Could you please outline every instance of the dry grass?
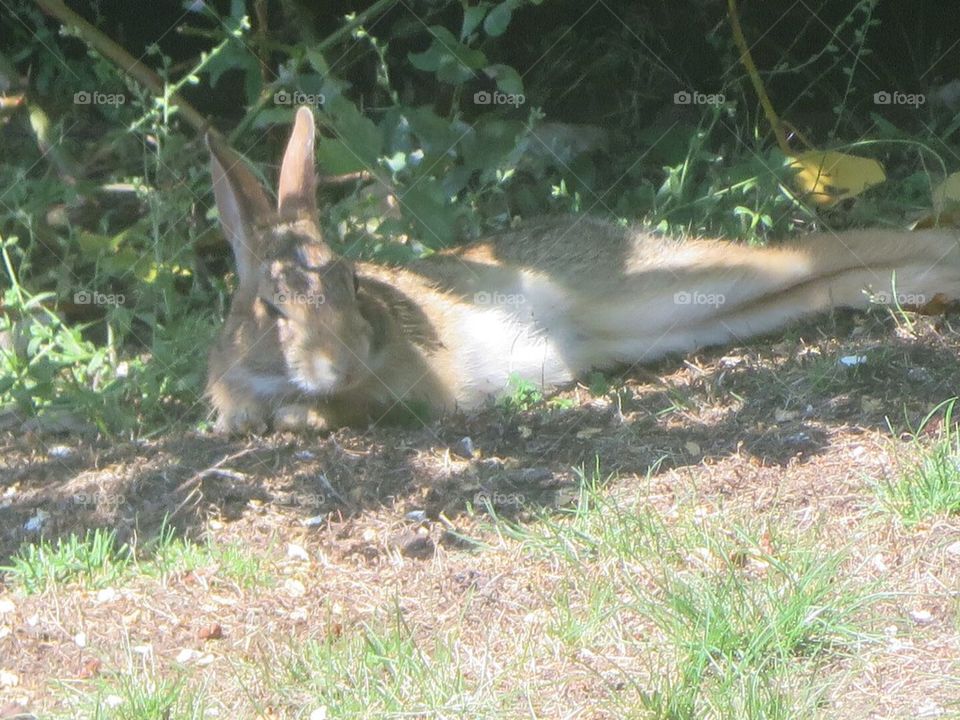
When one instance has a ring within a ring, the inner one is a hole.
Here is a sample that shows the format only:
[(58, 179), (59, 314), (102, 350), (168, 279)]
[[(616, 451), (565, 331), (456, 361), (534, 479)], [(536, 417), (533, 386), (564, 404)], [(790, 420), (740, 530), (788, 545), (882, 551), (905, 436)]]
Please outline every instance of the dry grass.
[[(773, 345), (710, 354), (620, 382), (604, 397), (573, 388), (562, 403), (519, 412), (496, 410), (419, 430), (343, 431), (324, 439), (284, 436), (242, 440), (183, 434), (133, 444), (46, 437), (5, 438), (0, 467), (0, 554), (15, 566), (0, 594), (0, 699), (46, 717), (159, 718), (484, 717), (589, 718), (900, 718), (960, 716), (960, 522), (947, 506), (908, 522), (882, 502), (882, 480), (900, 480), (948, 431), (931, 420), (917, 436), (904, 434), (960, 386), (956, 333), (930, 325), (919, 339), (902, 339), (890, 324), (841, 316), (822, 332), (813, 326)], [(23, 528), (44, 510), (43, 535), (52, 541), (101, 526), (135, 550), (131, 558), (102, 546), (71, 569), (54, 549), (30, 563), (60, 577), (27, 587), (16, 549), (38, 539)], [(844, 355), (867, 355), (867, 363), (850, 371), (836, 361)], [(453, 451), (466, 435), (478, 453), (465, 458)]]

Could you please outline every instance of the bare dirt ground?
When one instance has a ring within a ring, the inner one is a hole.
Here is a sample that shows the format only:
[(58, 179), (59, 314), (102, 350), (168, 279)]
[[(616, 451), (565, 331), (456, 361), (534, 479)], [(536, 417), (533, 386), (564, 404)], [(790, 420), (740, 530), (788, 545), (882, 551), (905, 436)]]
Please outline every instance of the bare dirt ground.
[[(612, 379), (613, 391), (596, 397), (584, 387), (570, 388), (556, 401), (518, 412), (500, 408), (418, 429), (345, 429), (324, 437), (284, 435), (237, 439), (187, 432), (134, 441), (45, 436), (0, 436), (0, 565), (38, 534), (28, 529), (43, 511), (42, 535), (50, 540), (95, 527), (115, 529), (121, 541), (144, 543), (156, 536), (165, 519), (186, 537), (239, 543), (264, 557), (280, 581), (270, 588), (243, 588), (212, 573), (191, 572), (158, 582), (140, 579), (111, 594), (72, 588), (16, 598), (0, 618), (0, 667), (17, 676), (0, 690), (0, 704), (22, 701), (35, 712), (59, 706), (53, 680), (69, 687), (122, 664), (130, 648), (149, 645), (158, 665), (191, 648), (216, 655), (269, 656), (278, 640), (347, 634), (391, 604), (401, 610), (407, 624), (425, 636), (459, 625), (464, 647), (483, 636), (489, 653), (492, 626), (503, 654), (531, 630), (550, 588), (563, 581), (554, 567), (497, 539), (484, 513), (467, 512), (489, 500), (503, 516), (526, 524), (533, 508), (560, 509), (576, 491), (575, 467), (600, 465), (612, 492), (642, 493), (664, 512), (681, 505), (735, 508), (737, 513), (797, 527), (822, 524), (824, 545), (851, 551), (848, 574), (867, 582), (879, 577), (898, 594), (881, 605), (887, 643), (837, 667), (828, 718), (948, 717), (960, 711), (960, 641), (956, 598), (960, 587), (960, 523), (950, 516), (908, 530), (891, 520), (865, 522), (877, 509), (868, 481), (894, 473), (907, 447), (904, 439), (934, 407), (960, 390), (960, 337), (950, 320), (919, 318), (912, 337), (887, 317), (840, 314), (763, 343), (702, 353)], [(535, 669), (559, 688), (557, 697), (542, 697), (539, 717), (560, 717), (560, 708), (584, 708), (576, 717), (607, 717), (598, 704), (611, 689), (596, 681), (603, 658), (570, 658), (559, 652)], [(310, 561), (287, 554), (289, 543), (304, 549)], [(922, 431), (932, 436), (939, 430), (934, 422)], [(857, 547), (847, 547), (857, 527)]]

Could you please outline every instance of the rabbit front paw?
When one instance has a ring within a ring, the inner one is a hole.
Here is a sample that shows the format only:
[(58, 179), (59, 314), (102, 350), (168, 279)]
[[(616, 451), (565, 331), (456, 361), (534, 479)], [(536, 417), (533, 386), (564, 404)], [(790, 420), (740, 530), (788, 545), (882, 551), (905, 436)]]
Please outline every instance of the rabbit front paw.
[(331, 427), (326, 418), (319, 413), (315, 407), (303, 404), (289, 404), (278, 407), (274, 413), (273, 420), (275, 429), (292, 431), (296, 432), (326, 430)]
[(267, 429), (267, 424), (261, 409), (255, 406), (237, 406), (221, 411), (215, 425), (216, 432), (231, 435), (254, 434), (264, 434)]

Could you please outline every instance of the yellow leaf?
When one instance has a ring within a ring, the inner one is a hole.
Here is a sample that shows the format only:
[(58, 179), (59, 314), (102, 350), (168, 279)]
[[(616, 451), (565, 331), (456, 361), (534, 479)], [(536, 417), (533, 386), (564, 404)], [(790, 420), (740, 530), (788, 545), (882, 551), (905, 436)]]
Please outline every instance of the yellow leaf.
[(923, 217), (915, 223), (914, 229), (926, 229), (936, 227), (960, 227), (960, 173), (953, 173), (945, 178), (945, 180), (932, 190), (933, 212)]
[(793, 157), (790, 167), (797, 170), (796, 181), (799, 186), (815, 202), (822, 205), (830, 205), (840, 200), (857, 196), (868, 188), (883, 182), (886, 177), (881, 164), (872, 159), (831, 151), (809, 151)]
[(934, 208), (939, 212), (949, 209), (956, 209), (960, 202), (960, 172), (955, 172), (946, 177), (944, 181), (933, 190), (933, 196)]

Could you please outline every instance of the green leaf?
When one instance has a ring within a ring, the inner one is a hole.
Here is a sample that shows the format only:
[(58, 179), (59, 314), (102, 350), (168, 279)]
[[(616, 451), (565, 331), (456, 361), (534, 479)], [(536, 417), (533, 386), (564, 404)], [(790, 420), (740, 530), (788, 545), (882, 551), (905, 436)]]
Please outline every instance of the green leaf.
[(416, 238), (428, 247), (435, 248), (445, 247), (455, 240), (455, 210), (448, 202), (442, 187), (435, 178), (424, 178), (399, 194), (401, 212), (413, 227)]
[(401, 151), (385, 158), (381, 159), (394, 174), (403, 170), (407, 167), (407, 155)]
[(350, 173), (369, 169), (369, 165), (340, 139), (321, 137), (318, 146), (318, 164), (325, 172), (336, 175)]
[(325, 75), (328, 73), (329, 69), (328, 65), (322, 53), (315, 48), (307, 48), (305, 54), (308, 61), (311, 66), (318, 73)]
[(355, 105), (344, 97), (340, 96), (329, 101), (325, 106), (325, 115), (330, 119), (342, 142), (350, 152), (358, 157), (363, 167), (369, 167), (375, 165), (381, 153), (383, 144), (383, 132), (368, 118), (362, 115)]
[(485, 74), (496, 81), (498, 89), (506, 94), (520, 95), (524, 95), (524, 88), (522, 79), (518, 72), (512, 67), (504, 64), (495, 64), (489, 66), (484, 69)]
[(480, 3), (479, 5), (465, 8), (463, 25), (461, 31), (461, 40), (466, 40), (469, 36), (473, 34), (482, 21), (490, 6), (489, 3)]
[(230, 42), (220, 52), (210, 59), (206, 66), (206, 71), (209, 75), (211, 87), (216, 87), (224, 73), (231, 70), (240, 70), (248, 73), (255, 72), (259, 78), (260, 65), (258, 61), (251, 51), (236, 42)]
[(481, 51), (472, 49), (461, 43), (445, 28), (433, 25), (429, 30), (434, 37), (430, 46), (425, 52), (408, 54), (409, 61), (417, 69), (435, 73), (438, 79), (449, 84), (461, 84), (476, 75), (475, 71), (486, 65), (486, 56)]
[(514, 0), (506, 0), (491, 10), (484, 20), (484, 29), (487, 34), (492, 37), (496, 37), (502, 35), (506, 30), (511, 20), (514, 7)]

